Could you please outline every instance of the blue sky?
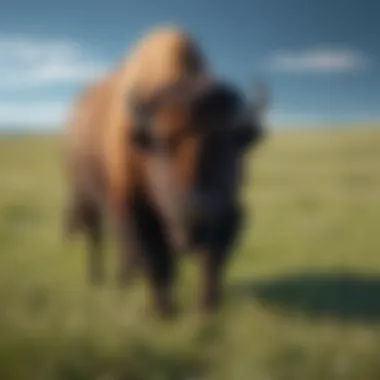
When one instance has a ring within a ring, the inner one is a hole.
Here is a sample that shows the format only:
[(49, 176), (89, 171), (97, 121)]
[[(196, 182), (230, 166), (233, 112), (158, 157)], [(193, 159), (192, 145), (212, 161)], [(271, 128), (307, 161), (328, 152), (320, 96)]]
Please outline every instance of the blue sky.
[(139, 36), (154, 25), (171, 22), (186, 28), (196, 36), (217, 71), (247, 88), (252, 77), (263, 79), (269, 84), (273, 97), (269, 117), (274, 126), (302, 124), (361, 122), (380, 120), (380, 47), (378, 40), (380, 33), (380, 3), (374, 0), (226, 0), (108, 1), (68, 0), (57, 2), (42, 0), (11, 0), (3, 2), (0, 18), (0, 125), (4, 128), (11, 126), (59, 128), (67, 113), (70, 103), (81, 88), (113, 66)]

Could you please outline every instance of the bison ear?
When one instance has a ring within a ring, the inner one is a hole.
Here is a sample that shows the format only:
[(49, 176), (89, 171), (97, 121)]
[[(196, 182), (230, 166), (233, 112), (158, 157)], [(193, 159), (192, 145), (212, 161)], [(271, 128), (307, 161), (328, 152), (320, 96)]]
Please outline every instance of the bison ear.
[(252, 86), (251, 95), (251, 99), (250, 103), (252, 110), (252, 112), (255, 112), (257, 117), (263, 117), (266, 112), (267, 112), (269, 104), (269, 93), (268, 86), (261, 82), (259, 83), (258, 83), (254, 86)]

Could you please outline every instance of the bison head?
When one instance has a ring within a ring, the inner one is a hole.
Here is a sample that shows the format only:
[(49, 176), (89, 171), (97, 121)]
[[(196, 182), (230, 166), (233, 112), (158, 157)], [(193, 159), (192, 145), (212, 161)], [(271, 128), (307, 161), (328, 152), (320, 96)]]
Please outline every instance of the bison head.
[(184, 80), (161, 89), (147, 98), (139, 97), (136, 93), (129, 96), (129, 109), (133, 118), (132, 143), (141, 153), (144, 164), (144, 173), (151, 196), (166, 221), (173, 238), (179, 244), (209, 245), (213, 240), (213, 231), (224, 232), (215, 228), (223, 220), (232, 220), (237, 215), (238, 203), (238, 193), (244, 154), (262, 138), (262, 113), (266, 100), (261, 98), (250, 104), (235, 87), (225, 82), (214, 80)]

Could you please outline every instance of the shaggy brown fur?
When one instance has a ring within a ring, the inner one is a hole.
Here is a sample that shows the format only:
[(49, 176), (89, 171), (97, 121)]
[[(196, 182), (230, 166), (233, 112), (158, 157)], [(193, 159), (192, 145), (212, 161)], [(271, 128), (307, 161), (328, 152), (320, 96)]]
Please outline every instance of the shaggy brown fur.
[[(170, 312), (173, 307), (169, 293), (174, 270), (171, 248), (184, 249), (189, 239), (181, 202), (194, 184), (196, 165), (200, 150), (201, 138), (196, 134), (187, 132), (194, 130), (188, 98), (182, 94), (196, 92), (194, 88), (206, 88), (213, 76), (199, 47), (187, 34), (176, 28), (156, 28), (140, 39), (123, 60), (108, 76), (89, 87), (76, 102), (66, 129), (66, 153), (71, 194), (71, 203), (68, 216), (69, 231), (81, 230), (89, 235), (89, 275), (93, 282), (103, 281), (104, 269), (101, 255), (102, 221), (106, 215), (112, 225), (120, 246), (119, 278), (123, 283), (131, 274), (131, 270), (141, 258), (145, 259), (155, 301), (161, 312)], [(179, 87), (177, 93), (174, 89), (156, 113), (150, 133), (156, 141), (175, 142), (173, 151), (169, 154), (147, 154), (132, 143), (133, 132), (136, 127), (135, 101), (148, 104), (158, 97), (165, 98), (165, 88), (174, 88)], [(209, 272), (205, 274), (209, 294), (217, 282)], [(205, 255), (207, 270), (212, 272), (210, 261), (215, 262), (211, 255)], [(143, 222), (141, 214), (150, 222)]]

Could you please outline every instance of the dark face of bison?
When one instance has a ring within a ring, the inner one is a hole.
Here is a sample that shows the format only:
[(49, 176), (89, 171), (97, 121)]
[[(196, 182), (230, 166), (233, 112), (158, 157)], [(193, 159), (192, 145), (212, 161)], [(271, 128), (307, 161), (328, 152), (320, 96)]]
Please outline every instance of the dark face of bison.
[(164, 89), (147, 102), (136, 102), (133, 107), (136, 122), (132, 139), (144, 158), (148, 185), (159, 208), (166, 219), (177, 240), (185, 239), (187, 244), (203, 247), (228, 244), (228, 236), (232, 233), (239, 218), (238, 201), (238, 192), (241, 185), (244, 154), (260, 139), (262, 131), (259, 110), (248, 107), (241, 94), (231, 86), (220, 82), (193, 83), (179, 83)]

